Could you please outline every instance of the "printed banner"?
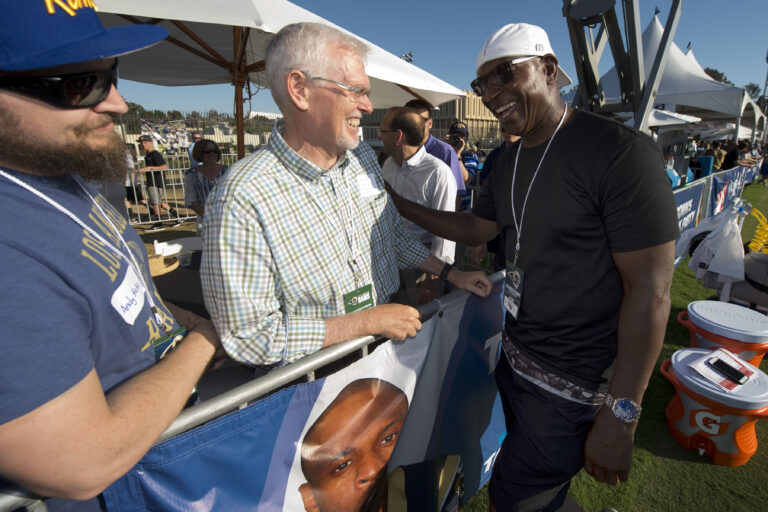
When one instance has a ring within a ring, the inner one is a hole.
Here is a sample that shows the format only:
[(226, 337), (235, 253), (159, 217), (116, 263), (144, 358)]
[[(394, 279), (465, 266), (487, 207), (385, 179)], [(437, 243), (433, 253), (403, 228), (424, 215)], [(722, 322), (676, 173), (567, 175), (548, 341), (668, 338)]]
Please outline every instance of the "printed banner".
[(700, 211), (706, 183), (702, 181), (699, 183), (675, 190), (674, 195), (676, 204), (679, 229), (681, 233), (686, 230), (694, 227), (698, 224)]
[(151, 136), (156, 146), (161, 146), (167, 151), (172, 153), (181, 148), (185, 148), (189, 145), (187, 137), (187, 132), (184, 120), (168, 121), (161, 123), (155, 123), (141, 119), (142, 134)]
[[(499, 351), (503, 318), (501, 300), (503, 273), (491, 276), (495, 286), (487, 299), (470, 296), (466, 302), (447, 301), (441, 308), (433, 339), (401, 438), (390, 463), (390, 468), (401, 467), (404, 472), (404, 493), (408, 512), (441, 509), (454, 497), (451, 474), (445, 474), (450, 468), (451, 459), (460, 461), (463, 480), (463, 503), (467, 502), (490, 478), (492, 463), (506, 433), (503, 412), (493, 373)], [(390, 492), (390, 506), (397, 503)], [(439, 481), (447, 482), (443, 487), (436, 486)], [(400, 506), (393, 510), (406, 510)]]
[(408, 467), (437, 460), (441, 466), (445, 455), (456, 456), (461, 464), (452, 467), (453, 474), (461, 467), (465, 478), (465, 501), (489, 479), (491, 463), (504, 435), (503, 417), (489, 363), (493, 366), (501, 330), (500, 292), (502, 280), (497, 278), (493, 296), (483, 300), (460, 291), (444, 297), (439, 312), (426, 322), (417, 336), (404, 342), (382, 344), (372, 354), (323, 379), (285, 389), (247, 407), (154, 446), (133, 469), (102, 493), (109, 511), (299, 511), (303, 510), (345, 512), (380, 510), (388, 491), (387, 474), (397, 469), (407, 482), (397, 491), (389, 490), (389, 510), (423, 510), (411, 502), (445, 503), (448, 492), (436, 497), (438, 471), (429, 473), (415, 486)]
[(741, 196), (745, 184), (745, 180), (750, 169), (743, 167), (738, 167), (721, 174), (712, 176), (711, 197), (708, 215), (711, 216), (715, 215), (721, 211), (735, 199)]

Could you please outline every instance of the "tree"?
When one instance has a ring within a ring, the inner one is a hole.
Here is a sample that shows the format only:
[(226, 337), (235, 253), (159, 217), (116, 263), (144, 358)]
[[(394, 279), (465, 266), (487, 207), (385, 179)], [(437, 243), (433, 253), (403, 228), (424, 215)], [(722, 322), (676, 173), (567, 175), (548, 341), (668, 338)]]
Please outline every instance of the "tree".
[(751, 82), (745, 85), (744, 84), (744, 89), (749, 93), (750, 97), (754, 100), (758, 100), (761, 93), (761, 89), (759, 85), (753, 82)]
[(143, 106), (131, 102), (127, 102), (128, 112), (122, 116), (126, 133), (133, 134), (141, 134), (141, 128), (140, 119), (146, 118), (146, 111)]
[(127, 115), (135, 115), (139, 117), (143, 116), (146, 111), (143, 106), (132, 102), (126, 102), (128, 107)]
[(244, 125), (245, 133), (254, 134), (270, 133), (274, 124), (274, 120), (258, 115), (250, 119), (245, 120)]
[(707, 67), (703, 69), (710, 77), (719, 82), (724, 83), (728, 85), (734, 85), (723, 73), (716, 69)]

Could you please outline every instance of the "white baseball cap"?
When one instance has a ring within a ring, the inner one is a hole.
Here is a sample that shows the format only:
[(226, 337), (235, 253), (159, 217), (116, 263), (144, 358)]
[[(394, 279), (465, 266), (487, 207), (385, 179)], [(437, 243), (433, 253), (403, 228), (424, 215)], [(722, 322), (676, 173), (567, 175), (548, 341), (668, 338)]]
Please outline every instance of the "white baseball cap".
[[(476, 60), (476, 72), (487, 62), (504, 57), (519, 57), (555, 55), (553, 51), (546, 32), (540, 27), (524, 23), (513, 23), (505, 26), (493, 33), (485, 42)], [(557, 86), (560, 88), (570, 85), (572, 81), (562, 68), (558, 66)]]

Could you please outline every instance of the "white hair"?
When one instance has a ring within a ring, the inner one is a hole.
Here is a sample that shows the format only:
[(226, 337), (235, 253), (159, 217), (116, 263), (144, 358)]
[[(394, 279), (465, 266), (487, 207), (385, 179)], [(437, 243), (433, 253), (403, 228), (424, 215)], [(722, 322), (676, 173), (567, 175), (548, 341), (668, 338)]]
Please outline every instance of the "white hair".
[(285, 113), (289, 100), (286, 89), (286, 77), (290, 71), (295, 70), (320, 75), (327, 75), (336, 63), (337, 56), (331, 54), (328, 47), (335, 44), (352, 52), (365, 61), (368, 49), (364, 43), (352, 36), (327, 25), (316, 23), (297, 23), (284, 26), (273, 38), (267, 48), (266, 61), (266, 74), (272, 96), (279, 108)]

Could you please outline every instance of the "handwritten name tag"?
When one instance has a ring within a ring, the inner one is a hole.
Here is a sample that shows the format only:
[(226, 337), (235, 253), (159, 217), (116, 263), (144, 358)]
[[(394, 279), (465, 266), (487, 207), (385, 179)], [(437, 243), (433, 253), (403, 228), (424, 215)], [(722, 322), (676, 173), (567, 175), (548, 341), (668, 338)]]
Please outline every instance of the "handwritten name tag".
[(133, 325), (145, 302), (145, 291), (144, 286), (141, 281), (135, 273), (132, 267), (128, 266), (125, 278), (118, 288), (115, 291), (111, 299), (111, 304), (122, 317), (126, 323)]

